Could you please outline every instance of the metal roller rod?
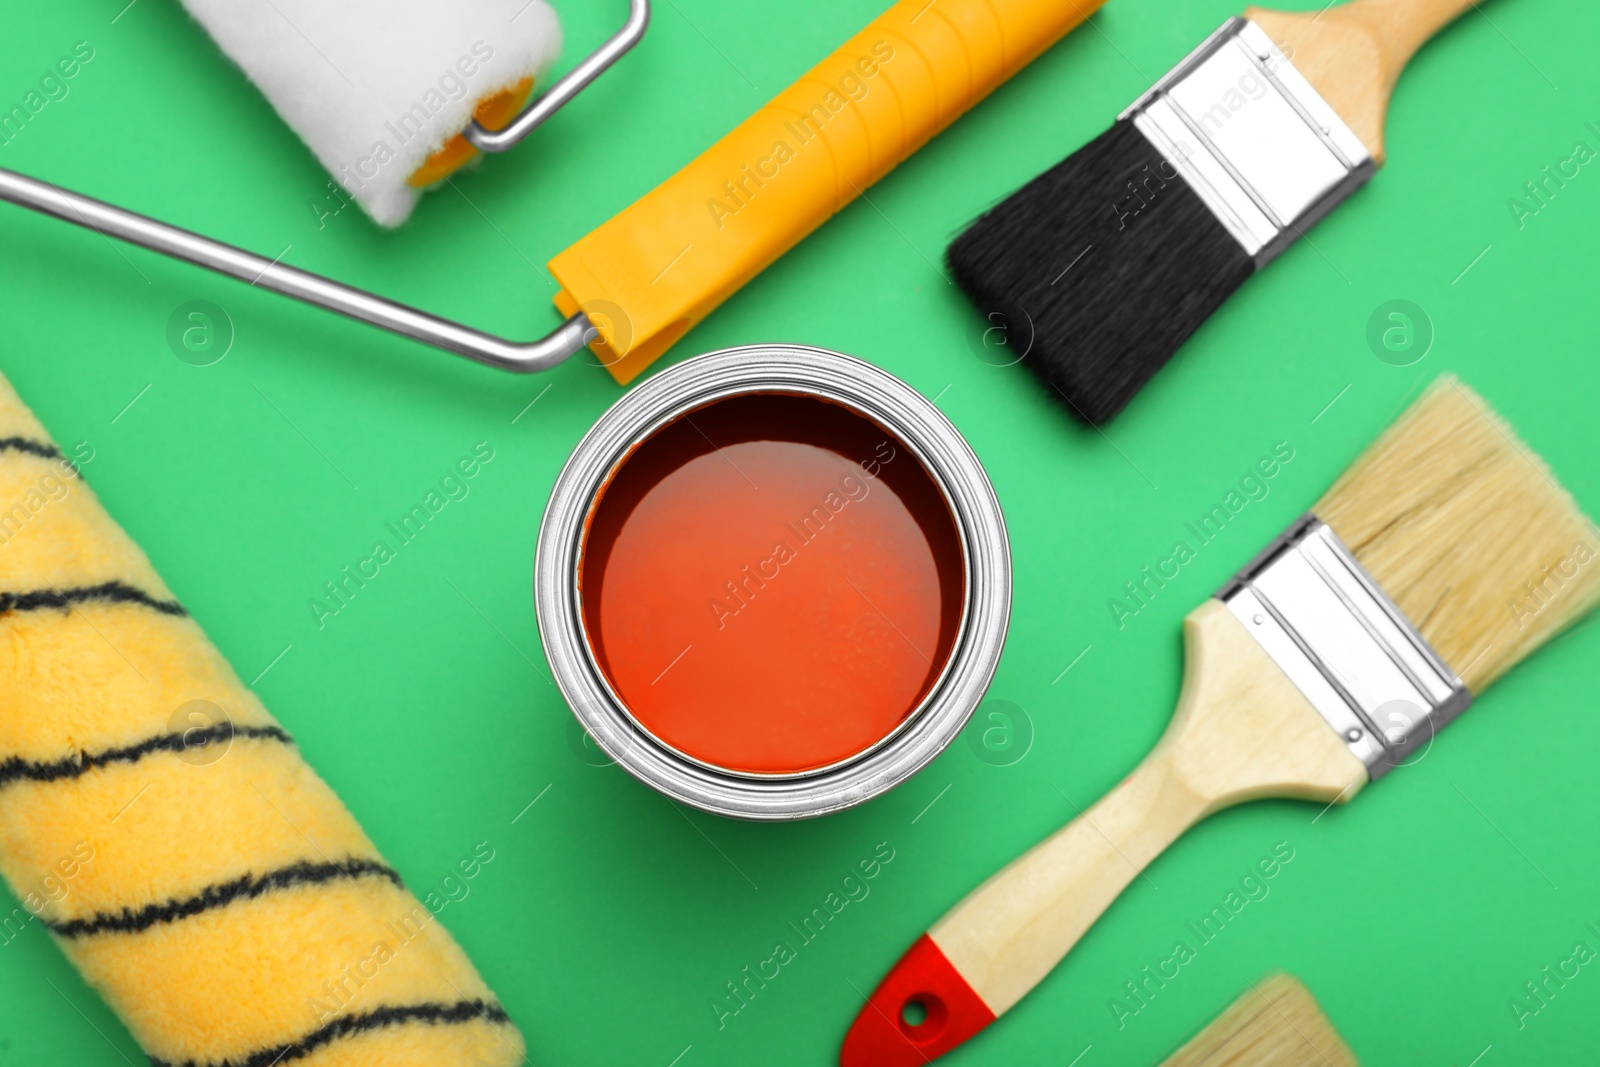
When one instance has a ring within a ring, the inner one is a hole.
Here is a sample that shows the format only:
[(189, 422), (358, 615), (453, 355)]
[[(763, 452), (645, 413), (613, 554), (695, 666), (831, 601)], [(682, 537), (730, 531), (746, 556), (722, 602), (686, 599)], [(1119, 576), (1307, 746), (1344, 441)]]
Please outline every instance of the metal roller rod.
[(644, 37), (651, 16), (649, 0), (630, 0), (630, 15), (623, 27), (594, 53), (570, 71), (523, 111), (508, 126), (493, 132), (474, 121), (464, 132), (466, 140), (485, 153), (504, 152), (518, 143), (547, 120), (630, 50)]
[(598, 333), (584, 314), (575, 315), (547, 337), (531, 343), (511, 342), (202, 236), (11, 171), (0, 169), (0, 199), (244, 281), (485, 364), (516, 372), (537, 372), (553, 367), (580, 351)]

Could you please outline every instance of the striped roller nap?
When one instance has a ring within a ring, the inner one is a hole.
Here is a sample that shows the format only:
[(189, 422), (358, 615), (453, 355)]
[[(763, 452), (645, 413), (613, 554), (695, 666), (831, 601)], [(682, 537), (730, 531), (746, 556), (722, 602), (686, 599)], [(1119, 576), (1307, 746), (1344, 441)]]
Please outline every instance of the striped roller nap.
[(0, 873), (137, 1037), (153, 1064), (192, 1067), (513, 1067), (524, 1062), (523, 1040), (460, 948), (385, 862), (328, 786), (303, 762), (291, 739), (240, 681), (6, 383), (0, 377)]

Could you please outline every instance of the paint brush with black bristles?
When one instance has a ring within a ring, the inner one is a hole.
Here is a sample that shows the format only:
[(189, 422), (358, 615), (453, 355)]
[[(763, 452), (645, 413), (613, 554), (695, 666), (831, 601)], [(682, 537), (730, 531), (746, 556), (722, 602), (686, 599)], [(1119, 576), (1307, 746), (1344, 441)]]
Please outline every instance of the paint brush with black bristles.
[(1475, 0), (1360, 0), (1304, 15), (1253, 8), (1223, 25), (1120, 116), (1112, 128), (979, 218), (952, 243), (946, 255), (955, 280), (1035, 372), (1086, 422), (1098, 426), (1110, 420), (1234, 291), (1373, 175), (1385, 159), (1384, 126), (1391, 90), (1412, 53)]
[(1100, 801), (1047, 838), (978, 887), (918, 939), (862, 1007), (841, 1048), (841, 1067), (919, 1067), (970, 1039), (1015, 1005), (1052, 971), (1131, 881), (1192, 825), (1232, 805), (1277, 796), (1332, 805), (1350, 800), (1368, 783), (1414, 759), (1490, 685), (1600, 603), (1600, 533), (1544, 465), (1476, 395), (1447, 377), (1434, 384), (1333, 486), (1312, 509), (1184, 621), (1187, 663), (1176, 713), (1149, 757)]

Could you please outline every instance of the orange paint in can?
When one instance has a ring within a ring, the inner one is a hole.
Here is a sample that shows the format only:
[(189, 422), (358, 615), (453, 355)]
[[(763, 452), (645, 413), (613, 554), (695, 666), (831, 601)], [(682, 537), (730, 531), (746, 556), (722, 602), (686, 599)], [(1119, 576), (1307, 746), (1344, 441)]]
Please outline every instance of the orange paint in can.
[(966, 579), (961, 534), (943, 492), (905, 442), (852, 408), (811, 395), (754, 391), (720, 399), (678, 415), (633, 447), (613, 470), (589, 510), (579, 567), (581, 614), (588, 645), (609, 686), (636, 721), (659, 741), (698, 763), (744, 775), (796, 775), (846, 761), (884, 741), (914, 712), (938, 683), (960, 631)]

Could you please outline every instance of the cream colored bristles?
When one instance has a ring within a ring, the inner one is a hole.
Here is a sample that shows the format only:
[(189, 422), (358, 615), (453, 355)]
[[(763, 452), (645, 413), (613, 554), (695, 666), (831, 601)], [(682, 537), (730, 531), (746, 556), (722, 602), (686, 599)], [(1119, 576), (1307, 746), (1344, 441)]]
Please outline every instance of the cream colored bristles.
[(1473, 693), (1480, 691), (1600, 603), (1600, 533), (1546, 466), (1478, 396), (1451, 377), (1441, 378), (1346, 472), (1314, 510), (1354, 552), (1357, 558)]
[(1161, 1067), (1317, 1067), (1356, 1067), (1357, 1061), (1309, 992), (1297, 979), (1278, 973), (1256, 983), (1221, 1015), (1168, 1059)]

